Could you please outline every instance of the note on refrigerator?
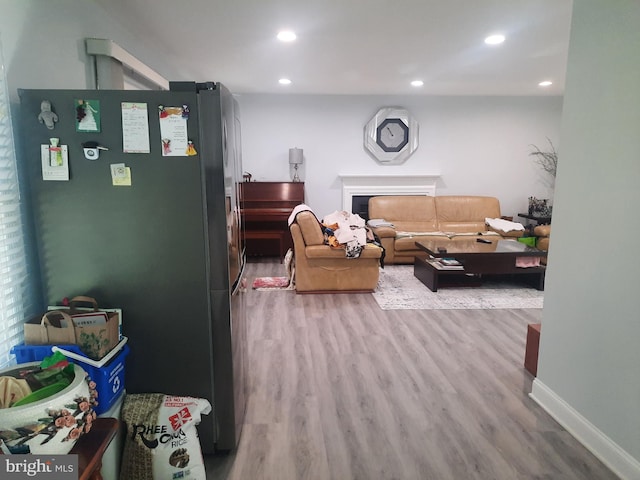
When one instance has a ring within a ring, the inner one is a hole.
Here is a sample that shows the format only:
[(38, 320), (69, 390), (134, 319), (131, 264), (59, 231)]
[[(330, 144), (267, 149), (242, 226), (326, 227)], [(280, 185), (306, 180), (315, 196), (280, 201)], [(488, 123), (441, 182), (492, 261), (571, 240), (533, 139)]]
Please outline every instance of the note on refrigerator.
[(110, 166), (112, 181), (112, 186), (131, 186), (131, 172), (130, 167), (128, 167), (123, 163), (116, 164), (111, 164)]
[(149, 127), (148, 118), (147, 103), (121, 102), (122, 117), (123, 153), (150, 153)]
[(69, 181), (68, 151), (67, 145), (60, 145), (58, 146), (56, 141), (56, 145), (41, 145), (42, 180), (57, 181)]
[(159, 106), (159, 117), (162, 146), (162, 156), (189, 156), (190, 149), (187, 128), (188, 112), (182, 107), (177, 107)]

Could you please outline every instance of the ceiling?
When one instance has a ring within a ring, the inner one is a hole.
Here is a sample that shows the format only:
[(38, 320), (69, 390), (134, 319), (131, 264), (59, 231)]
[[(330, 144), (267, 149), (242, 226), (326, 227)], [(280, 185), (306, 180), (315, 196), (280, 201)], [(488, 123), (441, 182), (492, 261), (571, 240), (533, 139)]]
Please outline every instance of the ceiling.
[[(572, 0), (187, 0), (94, 0), (146, 43), (162, 49), (167, 57), (184, 61), (181, 71), (186, 77), (172, 80), (220, 80), (235, 93), (363, 94), (496, 95), (563, 95), (572, 5)], [(299, 38), (291, 44), (276, 40), (277, 32), (285, 28), (294, 30)], [(493, 33), (503, 33), (507, 39), (502, 45), (490, 47), (484, 44), (484, 38)], [(410, 80), (423, 79), (424, 87), (411, 87)], [(283, 76), (292, 80), (286, 87), (277, 83)], [(544, 79), (554, 83), (544, 89), (537, 85)], [(153, 66), (162, 75), (162, 66)], [(134, 54), (135, 49), (122, 45)]]

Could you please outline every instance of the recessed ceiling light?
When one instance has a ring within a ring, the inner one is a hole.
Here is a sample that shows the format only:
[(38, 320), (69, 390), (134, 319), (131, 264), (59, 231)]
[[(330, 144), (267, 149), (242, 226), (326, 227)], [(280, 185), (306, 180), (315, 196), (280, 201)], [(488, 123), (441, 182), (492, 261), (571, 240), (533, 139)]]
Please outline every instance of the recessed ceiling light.
[(552, 85), (553, 82), (549, 81), (542, 81), (541, 83), (540, 81), (538, 85), (542, 87), (546, 87)]
[(279, 81), (280, 84), (283, 85), (287, 85), (291, 84), (291, 80), (287, 78), (281, 78)]
[(424, 85), (424, 82), (421, 80), (415, 80), (411, 82), (411, 85), (414, 87), (420, 87)]
[(289, 42), (293, 41), (297, 38), (296, 34), (292, 31), (288, 30), (282, 30), (284, 31), (280, 31), (277, 35), (277, 38), (281, 41), (285, 42)]
[(503, 43), (505, 40), (505, 36), (500, 34), (495, 34), (489, 36), (484, 39), (485, 43), (491, 45), (497, 45)]

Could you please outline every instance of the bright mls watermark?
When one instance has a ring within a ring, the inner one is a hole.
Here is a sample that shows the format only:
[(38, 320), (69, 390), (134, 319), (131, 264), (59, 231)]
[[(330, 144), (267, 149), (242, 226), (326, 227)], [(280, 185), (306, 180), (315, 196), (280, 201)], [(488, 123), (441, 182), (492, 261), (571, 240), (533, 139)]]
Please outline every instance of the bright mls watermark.
[(61, 480), (78, 480), (78, 455), (0, 455), (0, 478), (10, 480), (36, 479)]

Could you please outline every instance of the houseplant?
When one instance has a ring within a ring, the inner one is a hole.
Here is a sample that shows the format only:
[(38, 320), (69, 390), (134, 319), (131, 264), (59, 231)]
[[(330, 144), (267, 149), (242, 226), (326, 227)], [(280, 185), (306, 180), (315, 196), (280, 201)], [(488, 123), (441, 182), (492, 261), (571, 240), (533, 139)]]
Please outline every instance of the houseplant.
[(553, 144), (550, 139), (547, 138), (550, 148), (550, 150), (546, 151), (541, 150), (538, 146), (532, 144), (533, 151), (528, 154), (534, 157), (535, 163), (539, 165), (543, 170), (551, 175), (555, 178), (556, 174), (557, 166), (557, 153)]
[[(540, 166), (543, 170), (555, 179), (557, 170), (557, 162), (558, 158), (556, 150), (551, 140), (547, 138), (549, 145), (549, 150), (542, 150), (537, 146), (532, 144), (531, 147), (534, 149), (528, 154), (534, 157), (534, 162)], [(529, 199), (529, 214), (544, 217), (550, 217), (552, 208), (549, 199), (538, 199), (532, 196)]]

